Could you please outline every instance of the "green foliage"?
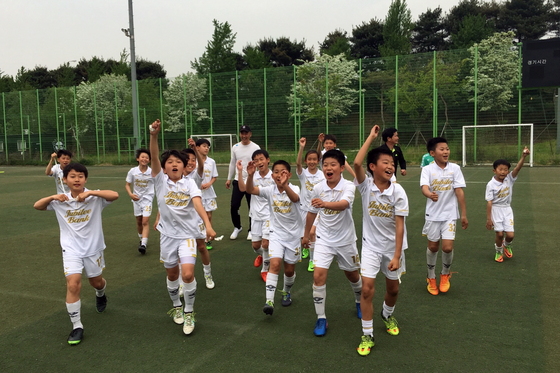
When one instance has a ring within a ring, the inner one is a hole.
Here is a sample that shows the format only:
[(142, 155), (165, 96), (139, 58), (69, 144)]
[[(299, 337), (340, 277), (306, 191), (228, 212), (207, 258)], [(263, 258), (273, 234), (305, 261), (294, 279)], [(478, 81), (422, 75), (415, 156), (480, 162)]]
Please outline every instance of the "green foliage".
[(320, 54), (327, 54), (331, 56), (335, 56), (341, 54), (345, 55), (346, 60), (350, 58), (351, 47), (350, 42), (346, 33), (348, 32), (338, 29), (333, 32), (329, 33), (322, 43), (319, 44), (319, 50)]
[(413, 29), (412, 48), (416, 54), (417, 53), (444, 50), (446, 46), (445, 39), (447, 35), (445, 32), (441, 7), (438, 7), (433, 10), (429, 9), (420, 15), (418, 20), (415, 24)]
[(267, 54), (263, 51), (257, 46), (249, 44), (243, 48), (243, 58), (244, 68), (249, 69), (261, 69), (269, 67), (272, 67), (272, 65)]
[(358, 59), (361, 58), (373, 58), (382, 57), (379, 49), (383, 42), (383, 22), (373, 17), (368, 23), (364, 22), (360, 25), (353, 28), (350, 40), (352, 44), (351, 49), (351, 56)]
[(170, 84), (167, 90), (163, 93), (167, 110), (166, 131), (177, 132), (182, 129), (185, 129), (185, 125), (188, 124), (191, 118), (198, 122), (208, 118), (207, 109), (199, 108), (199, 102), (203, 100), (207, 94), (207, 86), (206, 79), (199, 77), (192, 73), (187, 73), (176, 77)]
[(457, 33), (451, 36), (452, 43), (451, 45), (453, 49), (466, 49), (492, 35), (495, 31), (495, 27), (489, 23), (485, 17), (479, 14), (474, 15), (469, 15), (462, 19)]
[(236, 33), (233, 33), (231, 26), (228, 22), (221, 23), (215, 19), (213, 20), (214, 30), (211, 40), (208, 43), (205, 51), (199, 59), (195, 59), (191, 64), (192, 68), (199, 74), (217, 73), (222, 72), (234, 71), (236, 67), (236, 58), (233, 49), (236, 38)]
[(407, 5), (406, 0), (393, 0), (391, 4), (387, 15), (385, 19), (383, 30), (383, 44), (380, 48), (381, 55), (384, 57), (388, 57), (398, 55), (405, 55), (410, 53), (411, 49), (411, 43), (412, 29), (413, 25), (410, 10)]
[(274, 67), (298, 65), (314, 60), (313, 48), (307, 48), (305, 44), (305, 40), (299, 42), (296, 40), (292, 41), (287, 37), (280, 37), (275, 40), (271, 38), (260, 39), (257, 43), (259, 49), (267, 55), (270, 63)]
[(511, 0), (506, 1), (500, 18), (501, 24), (504, 30), (512, 30), (515, 34), (515, 38), (519, 41), (539, 39), (545, 35), (549, 29), (549, 23), (552, 19), (552, 5), (549, 1), (541, 0)]

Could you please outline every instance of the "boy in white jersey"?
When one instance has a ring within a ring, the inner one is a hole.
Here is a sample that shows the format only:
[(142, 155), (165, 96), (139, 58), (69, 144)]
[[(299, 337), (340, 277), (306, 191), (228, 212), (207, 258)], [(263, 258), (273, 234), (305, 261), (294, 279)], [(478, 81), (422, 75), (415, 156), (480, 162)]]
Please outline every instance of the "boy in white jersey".
[[(183, 324), (183, 332), (188, 335), (194, 331), (195, 321), (193, 310), (196, 292), (196, 280), (194, 274), (197, 253), (196, 246), (196, 239), (204, 235), (208, 238), (214, 238), (215, 234), (202, 205), (201, 198), (201, 193), (194, 180), (183, 177), (184, 168), (187, 164), (185, 157), (181, 152), (174, 150), (164, 152), (160, 164), (158, 158), (158, 134), (160, 130), (161, 122), (157, 120), (150, 125), (150, 144), (152, 175), (153, 176), (160, 217), (157, 228), (160, 233), (160, 259), (163, 263), (167, 273), (167, 287), (169, 295), (173, 303), (173, 307), (169, 312), (176, 324)], [(181, 267), (181, 274), (184, 285), (184, 292), (185, 304), (183, 309), (179, 294), (179, 263)]]
[[(203, 166), (203, 178), (200, 187), (202, 194), (202, 202), (210, 222), (212, 222), (212, 212), (217, 209), (217, 196), (213, 187), (213, 185), (217, 179), (218, 173), (216, 163), (213, 159), (208, 156), (211, 145), (208, 139), (202, 138), (196, 141), (196, 147), (197, 151), (204, 163)], [(206, 246), (208, 250), (212, 250), (211, 242), (207, 242)]]
[[(381, 316), (387, 331), (390, 335), (398, 335), (400, 330), (393, 314), (399, 291), (400, 275), (405, 269), (405, 256), (404, 251), (407, 247), (407, 241), (405, 219), (408, 214), (408, 198), (402, 186), (391, 181), (395, 171), (394, 160), (391, 150), (379, 147), (368, 152), (368, 148), (379, 133), (379, 126), (375, 125), (354, 160), (354, 166), (357, 186), (362, 196), (363, 222), (362, 255), (361, 272), (363, 285), (361, 294), (362, 328), (363, 335), (357, 350), (360, 355), (367, 356), (374, 345), (373, 313), (374, 309), (372, 302), (375, 290), (375, 280), (379, 270), (383, 273), (386, 279), (385, 283), (386, 287)], [(367, 152), (366, 165), (371, 177), (367, 177), (362, 164)]]
[(303, 224), (299, 210), (299, 195), (300, 191), (298, 187), (289, 183), (291, 167), (287, 161), (279, 160), (273, 164), (272, 171), (275, 185), (260, 187), (254, 185), (253, 179), (256, 168), (255, 164), (252, 160), (247, 166), (248, 177), (246, 184), (246, 189), (248, 193), (265, 197), (269, 200), (270, 210), (270, 241), (269, 246), (270, 266), (266, 281), (266, 302), (262, 312), (268, 315), (272, 315), (274, 310), (274, 296), (276, 291), (280, 269), (283, 261), (284, 267), (284, 285), (282, 293), (282, 306), (288, 306), (292, 304), (291, 289), (294, 283), (296, 275), (295, 270), (295, 264), (301, 260), (300, 245), (303, 232)]
[[(427, 279), (427, 289), (430, 294), (435, 295), (447, 292), (450, 287), (450, 268), (453, 258), (453, 246), (456, 228), (456, 220), (461, 219), (462, 229), (467, 229), (468, 224), (465, 199), (463, 188), (467, 187), (459, 165), (449, 162), (450, 151), (446, 139), (441, 137), (431, 138), (427, 143), (427, 150), (434, 158), (434, 162), (422, 168), (420, 183), (422, 194), (427, 198), (425, 214), (425, 222), (422, 233), (428, 240), (428, 246), (426, 251), (428, 272)], [(440, 239), (442, 251), (442, 268), (440, 279), (439, 290), (437, 285), (435, 271)], [(462, 212), (459, 216), (459, 207)]]
[(105, 294), (106, 282), (101, 273), (105, 267), (104, 258), (105, 245), (101, 217), (102, 210), (110, 203), (118, 198), (118, 193), (110, 190), (89, 190), (85, 188), (88, 175), (87, 167), (77, 163), (70, 163), (64, 167), (63, 180), (71, 191), (67, 193), (54, 195), (40, 199), (33, 205), (36, 210), (54, 210), (60, 227), (60, 242), (62, 249), (64, 272), (67, 284), (66, 303), (68, 314), (73, 325), (73, 329), (68, 338), (67, 342), (71, 345), (79, 344), (83, 337), (83, 325), (81, 321), (81, 305), (80, 296), (82, 272), (84, 268), (89, 281), (96, 291), (96, 310), (100, 313), (105, 310), (107, 303), (107, 298)]
[[(73, 156), (71, 152), (65, 149), (59, 149), (58, 151), (51, 154), (51, 157), (44, 173), (48, 176), (54, 177), (56, 188), (58, 194), (68, 193), (70, 191), (68, 187), (63, 180), (63, 171), (66, 166), (71, 163), (72, 157)], [(57, 160), (59, 162), (53, 166), (53, 161)]]
[[(261, 278), (266, 282), (270, 261), (269, 250), (270, 205), (267, 198), (255, 194), (252, 199), (249, 215), (251, 219), (252, 247), (257, 256), (254, 262), (254, 266), (258, 267), (262, 265), (261, 272)], [(270, 157), (266, 150), (260, 149), (253, 152), (252, 159), (258, 171), (253, 178), (253, 186), (264, 187), (275, 184), (272, 177), (272, 173), (269, 169)], [(242, 177), (238, 182), (239, 189), (242, 193), (246, 191), (246, 185)], [(239, 174), (243, 171), (243, 165), (240, 159), (237, 164), (237, 170)]]
[[(321, 151), (321, 156), (327, 151), (335, 149), (338, 150), (337, 145), (337, 140), (335, 135), (322, 133), (318, 135), (318, 142), (317, 151)], [(354, 170), (350, 166), (346, 160), (345, 162), (345, 170), (350, 173), (353, 178), (355, 178)], [(321, 150), (321, 146), (323, 149)]]
[[(296, 173), (300, 182), (301, 188), (301, 196), (300, 194), (302, 219), (305, 223), (307, 216), (307, 212), (309, 211), (311, 203), (311, 194), (313, 187), (325, 179), (324, 175), (318, 167), (320, 156), (319, 152), (315, 150), (309, 150), (305, 156), (305, 161), (307, 168), (303, 169), (303, 153), (306, 143), (306, 138), (302, 137), (299, 141), (299, 149), (297, 157), (296, 169)], [(314, 264), (313, 260), (314, 254), (315, 239), (310, 239), (315, 236), (311, 233), (308, 248), (304, 247), (302, 250), (302, 258), (305, 259), (309, 257), (308, 270), (309, 272), (313, 272), (314, 268)]]
[(314, 332), (315, 336), (321, 337), (325, 335), (328, 327), (325, 310), (326, 306), (326, 282), (329, 269), (333, 259), (337, 260), (339, 268), (344, 271), (354, 293), (355, 306), (360, 318), (360, 299), (362, 284), (359, 272), (360, 264), (358, 250), (356, 244), (356, 236), (354, 222), (352, 216), (352, 206), (355, 194), (355, 187), (352, 182), (343, 178), (342, 174), (344, 170), (345, 158), (344, 154), (338, 150), (329, 150), (322, 156), (322, 169), (325, 179), (314, 186), (312, 191), (306, 219), (305, 232), (302, 241), (304, 248), (309, 246), (311, 229), (316, 221), (316, 238), (314, 258), (315, 267), (313, 277), (313, 299), (317, 316)]
[(149, 166), (151, 160), (149, 150), (141, 148), (136, 151), (136, 160), (139, 166), (131, 168), (127, 174), (125, 188), (132, 201), (134, 210), (134, 215), (136, 219), (137, 231), (140, 242), (137, 250), (142, 254), (146, 254), (149, 231), (149, 221), (152, 210), (152, 204), (154, 196), (154, 190), (153, 179), (151, 175), (151, 169)]
[(526, 156), (530, 154), (529, 148), (525, 147), (521, 157), (514, 170), (510, 173), (509, 170), (511, 166), (510, 162), (504, 159), (498, 159), (493, 164), (494, 177), (487, 183), (485, 196), (487, 203), (487, 215), (486, 228), (490, 231), (493, 227), (495, 231), (495, 262), (503, 262), (504, 255), (508, 258), (512, 258), (513, 254), (511, 245), (514, 238), (514, 218), (511, 204), (513, 189), (513, 185), (517, 179), (518, 174), (524, 163)]

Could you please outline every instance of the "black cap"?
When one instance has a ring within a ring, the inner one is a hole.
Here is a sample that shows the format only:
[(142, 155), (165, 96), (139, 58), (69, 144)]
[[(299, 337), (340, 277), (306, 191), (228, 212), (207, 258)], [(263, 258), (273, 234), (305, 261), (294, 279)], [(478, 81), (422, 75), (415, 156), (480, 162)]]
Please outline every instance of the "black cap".
[(239, 131), (240, 133), (243, 132), (252, 132), (251, 128), (247, 125), (243, 125), (240, 129)]

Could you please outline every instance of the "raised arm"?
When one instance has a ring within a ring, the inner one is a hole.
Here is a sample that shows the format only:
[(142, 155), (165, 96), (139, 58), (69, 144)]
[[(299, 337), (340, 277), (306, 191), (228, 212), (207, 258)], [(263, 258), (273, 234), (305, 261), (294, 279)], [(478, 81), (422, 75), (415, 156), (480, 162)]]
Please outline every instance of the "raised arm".
[(192, 138), (188, 138), (188, 143), (191, 149), (194, 151), (197, 162), (197, 172), (200, 177), (204, 177), (204, 159), (201, 153), (197, 150), (196, 143)]
[(291, 201), (295, 203), (295, 202), (299, 202), (300, 198), (298, 194), (289, 186), (289, 173), (287, 170), (283, 170), (281, 175), (280, 182), (282, 186), (282, 187)]
[(56, 158), (57, 154), (55, 151), (54, 153), (52, 153), (48, 164), (45, 171), (45, 174), (48, 176), (52, 175), (52, 172), (53, 162)]
[[(252, 160), (250, 161), (247, 166), (248, 177), (247, 180), (245, 187), (247, 193), (252, 194), (259, 195), (259, 188), (258, 186), (254, 186), (253, 180), (254, 174), (256, 170), (256, 167)], [(241, 176), (239, 179), (243, 179)]]
[(296, 171), (298, 175), (302, 175), (301, 174), (303, 170), (303, 153), (306, 143), (306, 139), (307, 138), (303, 137), (299, 139), (299, 147), (296, 164)]
[(377, 137), (379, 133), (379, 129), (380, 129), (378, 125), (374, 125), (371, 130), (370, 133), (354, 159), (353, 166), (355, 174), (355, 178), (360, 185), (364, 181), (366, 177), (366, 173), (363, 166), (363, 162), (373, 141)]
[(526, 147), (525, 147), (522, 153), (522, 155), (519, 161), (516, 166), (512, 172), (512, 176), (515, 178), (516, 178), (520, 170), (523, 166), (525, 159), (530, 153), (530, 150)]
[(160, 173), (161, 169), (161, 165), (160, 161), (159, 152), (158, 135), (160, 131), (161, 123), (159, 119), (156, 119), (150, 126), (150, 147), (151, 163), (152, 177), (156, 176)]
[[(246, 192), (246, 184), (243, 178), (239, 178), (238, 183), (239, 190), (242, 192)], [(241, 174), (243, 169), (242, 160), (238, 160), (236, 165), (237, 169), (237, 171)]]

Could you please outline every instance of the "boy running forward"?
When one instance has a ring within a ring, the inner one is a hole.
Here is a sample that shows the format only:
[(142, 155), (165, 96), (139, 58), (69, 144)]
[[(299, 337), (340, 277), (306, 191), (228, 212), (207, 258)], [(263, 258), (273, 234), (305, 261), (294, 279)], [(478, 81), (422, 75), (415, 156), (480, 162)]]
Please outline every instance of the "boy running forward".
[(107, 298), (105, 294), (106, 281), (101, 274), (105, 266), (104, 257), (105, 245), (102, 226), (101, 214), (103, 209), (118, 197), (118, 192), (107, 190), (89, 190), (85, 188), (88, 175), (87, 167), (77, 163), (70, 163), (64, 167), (63, 180), (71, 192), (63, 194), (58, 194), (40, 199), (33, 205), (36, 210), (54, 210), (60, 227), (60, 242), (62, 249), (64, 271), (67, 286), (66, 299), (66, 306), (73, 328), (67, 340), (68, 344), (73, 345), (79, 344), (83, 338), (84, 329), (81, 320), (81, 302), (80, 297), (82, 270), (86, 272), (90, 285), (94, 287), (96, 292), (96, 310), (100, 313), (105, 310), (107, 303)]
[[(195, 315), (193, 311), (196, 292), (196, 280), (194, 274), (194, 270), (196, 259), (196, 239), (205, 235), (209, 238), (213, 238), (215, 234), (202, 205), (200, 190), (193, 180), (183, 177), (184, 168), (187, 164), (185, 157), (181, 152), (174, 150), (163, 152), (160, 165), (158, 158), (159, 149), (158, 144), (158, 135), (160, 130), (161, 122), (157, 120), (150, 125), (150, 141), (151, 165), (160, 216), (157, 229), (160, 233), (160, 259), (163, 263), (167, 273), (167, 290), (174, 306), (169, 312), (176, 324), (183, 324), (183, 333), (189, 335), (194, 331), (195, 323)], [(183, 309), (179, 294), (179, 263), (181, 268), (184, 291), (185, 304)]]
[[(324, 175), (318, 167), (320, 156), (318, 151), (314, 150), (309, 150), (305, 156), (305, 160), (303, 160), (303, 154), (306, 144), (306, 138), (302, 137), (299, 141), (299, 149), (297, 157), (296, 172), (301, 185), (301, 205), (302, 219), (305, 224), (307, 217), (307, 213), (311, 205), (311, 194), (313, 187), (325, 179)], [(311, 272), (314, 270), (314, 253), (315, 241), (314, 239), (309, 242), (308, 248), (304, 247), (302, 250), (302, 258), (305, 259), (309, 257), (308, 271)], [(303, 161), (305, 161), (307, 168), (303, 168)]]
[(512, 242), (514, 238), (514, 218), (511, 204), (513, 189), (513, 185), (517, 179), (518, 174), (523, 166), (525, 159), (530, 152), (526, 146), (523, 151), (520, 159), (513, 171), (509, 172), (511, 165), (506, 159), (498, 159), (493, 164), (494, 177), (487, 183), (485, 196), (487, 203), (487, 216), (486, 227), (489, 231), (493, 227), (495, 231), (495, 262), (503, 262), (504, 255), (508, 258), (512, 258), (513, 254), (512, 249)]
[[(261, 273), (261, 277), (265, 283), (270, 264), (269, 247), (270, 209), (270, 205), (267, 198), (255, 195), (252, 199), (249, 215), (251, 219), (252, 247), (257, 256), (253, 263), (256, 268), (262, 265)], [(267, 150), (259, 149), (253, 153), (252, 159), (255, 165), (258, 170), (253, 177), (253, 186), (264, 187), (275, 184), (272, 177), (272, 173), (269, 169), (270, 158)], [(241, 192), (246, 192), (246, 187), (245, 183), (242, 178), (239, 181), (239, 188)], [(242, 160), (237, 162), (237, 169), (239, 173), (243, 170)]]
[(352, 206), (355, 194), (355, 187), (351, 181), (346, 180), (341, 176), (344, 170), (345, 158), (343, 153), (338, 150), (329, 150), (323, 155), (322, 164), (322, 171), (326, 179), (314, 186), (306, 218), (305, 231), (302, 242), (304, 248), (309, 246), (311, 229), (316, 219), (316, 238), (314, 260), (315, 267), (313, 277), (313, 299), (317, 316), (314, 332), (315, 336), (321, 337), (325, 335), (328, 327), (325, 310), (326, 306), (326, 281), (331, 262), (336, 258), (339, 268), (343, 270), (353, 290), (358, 317), (360, 317), (360, 300), (362, 283), (359, 272), (360, 264), (358, 250), (356, 244), (356, 236), (354, 222), (352, 216)]
[[(427, 257), (427, 289), (430, 294), (434, 295), (447, 292), (451, 286), (449, 280), (451, 276), (450, 269), (453, 259), (453, 249), (456, 227), (456, 219), (461, 219), (462, 229), (467, 229), (468, 225), (465, 198), (463, 188), (467, 187), (459, 165), (449, 162), (450, 151), (446, 139), (441, 137), (436, 137), (427, 141), (427, 150), (434, 158), (434, 162), (422, 168), (420, 183), (422, 194), (427, 198), (425, 214), (425, 224), (421, 233), (428, 238)], [(436, 281), (435, 269), (440, 239), (442, 251), (442, 268), (440, 279), (439, 290)], [(459, 216), (459, 207), (462, 212)]]
[(152, 210), (152, 204), (154, 196), (154, 184), (149, 165), (151, 161), (149, 150), (141, 148), (136, 151), (136, 160), (139, 166), (131, 168), (127, 174), (125, 188), (132, 201), (134, 210), (134, 214), (136, 221), (137, 230), (140, 241), (138, 250), (141, 254), (145, 254), (147, 249), (149, 230), (149, 221)]
[[(362, 328), (363, 334), (357, 350), (360, 355), (367, 356), (374, 345), (373, 314), (374, 308), (372, 302), (375, 290), (375, 280), (379, 270), (383, 273), (386, 279), (385, 283), (386, 287), (381, 316), (387, 331), (390, 335), (398, 335), (400, 331), (396, 320), (393, 314), (399, 291), (400, 274), (404, 272), (405, 255), (404, 251), (407, 247), (405, 219), (408, 214), (408, 199), (403, 187), (399, 184), (391, 182), (395, 169), (392, 152), (388, 149), (377, 148), (368, 152), (368, 148), (379, 133), (379, 126), (375, 125), (354, 160), (354, 166), (358, 188), (362, 196), (363, 218), (362, 258), (361, 271), (363, 285), (361, 294)], [(367, 177), (362, 164), (367, 152), (366, 165), (371, 177)]]
[[(216, 163), (213, 159), (208, 156), (211, 145), (208, 139), (203, 138), (196, 141), (196, 148), (198, 153), (203, 161), (203, 178), (200, 187), (202, 194), (202, 202), (210, 222), (212, 222), (212, 212), (217, 209), (217, 196), (213, 187), (213, 185), (217, 179), (218, 173)], [(208, 250), (212, 250), (211, 241), (206, 244)]]
[[(61, 149), (51, 154), (51, 157), (45, 171), (45, 175), (54, 177), (57, 193), (60, 194), (68, 193), (70, 190), (63, 180), (63, 171), (66, 166), (71, 162), (73, 156), (71, 152), (65, 149)], [(57, 160), (58, 164), (53, 165), (53, 161)]]
[(288, 183), (291, 176), (291, 168), (288, 162), (279, 160), (273, 163), (272, 172), (275, 185), (263, 187), (255, 186), (253, 180), (256, 168), (255, 162), (251, 161), (247, 166), (248, 177), (246, 184), (246, 189), (248, 193), (265, 197), (269, 201), (270, 211), (270, 241), (269, 246), (270, 266), (266, 281), (266, 302), (262, 312), (268, 315), (272, 315), (274, 311), (274, 296), (276, 291), (281, 264), (284, 263), (284, 287), (282, 293), (282, 306), (290, 306), (292, 302), (291, 295), (291, 289), (294, 283), (296, 275), (295, 270), (295, 264), (301, 260), (300, 245), (303, 232), (303, 225), (299, 208), (299, 187)]

